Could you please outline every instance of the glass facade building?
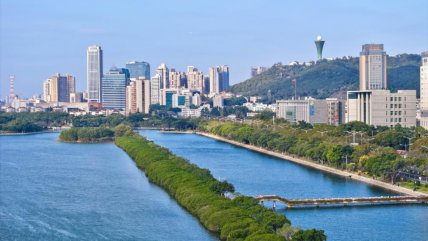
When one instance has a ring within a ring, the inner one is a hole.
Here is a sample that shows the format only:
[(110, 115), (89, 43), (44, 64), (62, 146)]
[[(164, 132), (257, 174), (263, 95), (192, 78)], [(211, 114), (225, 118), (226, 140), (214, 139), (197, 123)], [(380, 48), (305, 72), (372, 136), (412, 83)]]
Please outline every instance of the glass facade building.
[(103, 54), (102, 50), (100, 46), (94, 46), (96, 45), (87, 47), (87, 84), (88, 102), (96, 102), (100, 103), (102, 94), (101, 80), (103, 73)]
[(128, 70), (124, 68), (120, 68), (112, 67), (108, 73), (106, 73), (102, 79), (102, 103), (103, 107), (109, 109), (113, 109), (124, 110), (126, 107), (126, 88), (129, 83), (130, 79), (130, 75)]
[(150, 64), (146, 62), (131, 61), (133, 62), (128, 62), (126, 65), (126, 69), (128, 69), (130, 74), (130, 78), (135, 78), (137, 79), (141, 77), (144, 77), (144, 79), (149, 80), (150, 80)]

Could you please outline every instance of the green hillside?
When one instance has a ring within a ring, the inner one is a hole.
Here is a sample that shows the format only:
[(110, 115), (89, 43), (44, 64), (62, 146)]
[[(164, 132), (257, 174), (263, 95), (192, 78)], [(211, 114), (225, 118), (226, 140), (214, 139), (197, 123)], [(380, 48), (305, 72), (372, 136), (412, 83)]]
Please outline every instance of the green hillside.
[[(332, 60), (328, 61), (324, 60), (310, 66), (298, 65), (290, 66), (288, 65), (276, 64), (265, 72), (259, 75), (240, 83), (236, 84), (231, 87), (231, 92), (248, 96), (261, 96), (267, 99), (269, 90), (271, 91), (272, 99), (285, 99), (294, 96), (294, 86), (291, 82), (292, 79), (297, 79), (297, 96), (311, 96), (317, 98), (327, 98), (341, 91), (352, 90), (358, 89), (359, 75), (359, 58), (353, 57)], [(392, 57), (388, 57), (388, 86), (390, 90), (405, 89), (416, 89), (419, 97), (419, 68), (421, 59), (419, 55), (411, 54), (402, 54)]]

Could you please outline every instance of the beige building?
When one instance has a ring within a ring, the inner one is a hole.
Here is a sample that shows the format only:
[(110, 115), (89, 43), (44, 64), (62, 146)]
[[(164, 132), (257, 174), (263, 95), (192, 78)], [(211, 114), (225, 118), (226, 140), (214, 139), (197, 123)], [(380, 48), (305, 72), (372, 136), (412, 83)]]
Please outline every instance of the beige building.
[(174, 70), (176, 69), (171, 69), (171, 71), (169, 73), (169, 88), (172, 89), (177, 89), (183, 87), (185, 87), (185, 83), (186, 77), (185, 73)]
[(388, 90), (369, 90), (365, 91), (348, 91), (347, 96), (347, 103), (345, 115), (345, 122), (359, 121), (370, 125), (379, 126), (386, 126), (393, 127), (398, 124), (404, 127), (411, 127), (416, 126), (416, 90), (400, 90), (396, 93), (392, 93)]
[(75, 93), (75, 77), (70, 75), (62, 76), (58, 73), (56, 75), (52, 76), (46, 80), (43, 84), (43, 100), (47, 102), (70, 102), (70, 93)]
[[(202, 93), (204, 88), (204, 76), (202, 72), (197, 71), (196, 67), (192, 69), (188, 68), (187, 76), (187, 80), (188, 88), (192, 90), (196, 90)], [(190, 70), (192, 71), (189, 71)]]
[(339, 120), (340, 119), (336, 119), (336, 113), (341, 112), (338, 110), (332, 110), (329, 108), (335, 108), (337, 99), (321, 100), (310, 98), (294, 100), (278, 100), (276, 103), (276, 115), (278, 118), (282, 118), (292, 123), (297, 123), (300, 121), (304, 121), (308, 123), (315, 124), (332, 124), (336, 125)]
[(422, 61), (422, 63), (420, 69), (420, 125), (424, 128), (428, 130), (428, 51), (421, 53)]
[(387, 57), (383, 44), (366, 44), (362, 46), (362, 52), (360, 52), (360, 56), (359, 75), (360, 81), (359, 85), (361, 90), (387, 89)]
[(129, 86), (126, 87), (126, 114), (130, 114), (140, 112), (145, 113), (149, 113), (150, 101), (150, 81), (143, 78), (138, 79), (132, 78)]

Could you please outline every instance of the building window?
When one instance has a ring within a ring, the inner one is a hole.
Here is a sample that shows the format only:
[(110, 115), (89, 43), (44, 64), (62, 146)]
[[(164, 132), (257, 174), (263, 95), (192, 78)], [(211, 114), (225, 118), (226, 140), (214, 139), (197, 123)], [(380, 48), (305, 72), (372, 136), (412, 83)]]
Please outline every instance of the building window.
[(399, 104), (399, 108), (401, 108), (401, 104)]
[(398, 122), (401, 122), (401, 118), (400, 119), (399, 117)]
[(390, 97), (390, 101), (393, 101), (393, 97)]
[(393, 108), (393, 104), (390, 104), (390, 108)]
[(390, 122), (393, 122), (393, 118), (390, 118)]
[(390, 115), (393, 115), (393, 111), (390, 111)]
[(401, 97), (398, 97), (398, 100), (401, 101)]

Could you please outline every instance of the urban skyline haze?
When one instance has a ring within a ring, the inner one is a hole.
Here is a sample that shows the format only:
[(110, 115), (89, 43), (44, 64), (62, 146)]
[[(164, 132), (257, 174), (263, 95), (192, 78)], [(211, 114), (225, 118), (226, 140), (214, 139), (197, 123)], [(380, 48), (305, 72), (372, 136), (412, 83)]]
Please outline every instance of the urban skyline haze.
[(388, 54), (412, 53), (417, 54), (427, 50), (428, 28), (428, 2), (420, 0), (405, 3), (401, 1), (367, 1), (343, 2), (331, 0), (322, 2), (314, 1), (285, 2), (279, 1), (198, 1), (194, 0), (182, 1), (132, 1), (110, 2), (97, 0), (93, 1), (63, 1), (43, 0), (35, 2), (4, 0), (0, 3), (0, 95), (3, 99), (8, 94), (9, 74), (15, 74), (15, 93), (24, 97), (43, 93), (41, 83), (56, 73), (70, 74), (76, 77), (76, 87), (78, 91), (86, 90), (86, 48), (91, 45), (100, 45), (104, 51), (104, 69), (107, 70), (113, 65), (123, 68), (128, 61), (144, 61), (150, 63), (153, 76), (155, 68), (165, 62), (169, 67), (184, 71), (188, 65), (193, 65), (208, 75), (208, 67), (226, 64), (230, 66), (230, 85), (240, 82), (250, 77), (250, 68), (255, 65), (270, 66), (277, 62), (306, 61), (316, 60), (316, 49), (313, 42), (318, 34), (326, 41), (323, 53), (324, 58), (348, 56), (358, 56), (362, 45), (368, 43), (383, 43)]

